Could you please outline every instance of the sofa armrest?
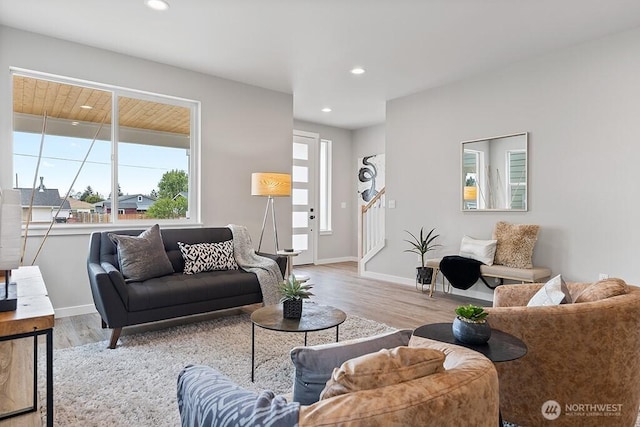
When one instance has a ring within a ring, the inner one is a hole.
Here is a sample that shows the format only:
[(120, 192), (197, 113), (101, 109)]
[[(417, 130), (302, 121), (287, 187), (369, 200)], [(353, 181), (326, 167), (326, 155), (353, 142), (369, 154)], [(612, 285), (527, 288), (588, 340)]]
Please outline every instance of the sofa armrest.
[(493, 303), (493, 307), (503, 307), (526, 306), (530, 300), (543, 285), (540, 282), (535, 284), (525, 284), (503, 285), (496, 287), (494, 291)]
[(287, 261), (287, 257), (274, 254), (260, 252), (256, 252), (257, 255), (268, 258), (273, 260), (277, 263), (282, 275), (284, 276), (286, 271)]
[(119, 327), (126, 325), (127, 311), (125, 303), (126, 299), (123, 299), (121, 292), (126, 293), (126, 285), (122, 276), (118, 270), (110, 264), (105, 263), (101, 264), (92, 262), (88, 262), (87, 267), (90, 285), (95, 305), (104, 322), (112, 328)]

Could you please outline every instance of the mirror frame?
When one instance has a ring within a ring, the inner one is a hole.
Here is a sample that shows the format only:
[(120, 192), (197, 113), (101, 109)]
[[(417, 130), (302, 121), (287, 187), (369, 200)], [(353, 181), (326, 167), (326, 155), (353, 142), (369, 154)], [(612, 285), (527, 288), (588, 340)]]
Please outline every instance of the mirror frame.
[[(461, 179), (460, 192), (461, 210), (464, 212), (524, 212), (528, 211), (529, 182), (528, 139), (528, 132), (521, 132), (516, 133), (486, 138), (481, 138), (473, 140), (461, 141), (460, 168), (460, 175)], [(490, 143), (491, 141), (501, 139), (513, 137), (520, 137), (524, 135), (524, 149), (526, 154), (525, 161), (525, 185), (524, 208), (520, 209), (508, 208), (469, 208), (465, 206), (465, 187), (466, 179), (464, 169), (465, 144), (481, 142), (485, 141)]]

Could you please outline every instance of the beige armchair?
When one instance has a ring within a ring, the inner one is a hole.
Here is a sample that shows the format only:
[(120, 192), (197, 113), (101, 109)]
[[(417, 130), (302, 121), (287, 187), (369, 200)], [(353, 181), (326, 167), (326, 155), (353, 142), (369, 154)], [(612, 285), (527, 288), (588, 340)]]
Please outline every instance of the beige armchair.
[(493, 427), (498, 424), (498, 412), (497, 376), (493, 364), (481, 354), (466, 348), (419, 337), (412, 336), (408, 347), (430, 348), (443, 351), (446, 356), (444, 363), (445, 371), (394, 385), (368, 390), (363, 390), (322, 400), (309, 406), (300, 406), (299, 427), (337, 426), (362, 427), (393, 427), (422, 426), (457, 427), (462, 426)]
[[(528, 352), (524, 357), (515, 361), (496, 364), (500, 388), (500, 407), (505, 420), (524, 426), (635, 426), (640, 400), (640, 288), (630, 285), (626, 294), (595, 301), (542, 307), (526, 307), (527, 303), (540, 288), (541, 284), (500, 285), (495, 291), (493, 307), (488, 309), (490, 326), (517, 336), (527, 344)], [(574, 300), (591, 283), (569, 283), (568, 287)]]

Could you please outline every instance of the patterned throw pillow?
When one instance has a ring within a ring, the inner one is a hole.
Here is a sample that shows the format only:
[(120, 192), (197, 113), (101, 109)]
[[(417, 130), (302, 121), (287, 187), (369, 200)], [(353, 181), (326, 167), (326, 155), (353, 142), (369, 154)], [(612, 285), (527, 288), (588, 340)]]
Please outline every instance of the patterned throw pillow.
[(108, 234), (109, 238), (113, 241), (117, 248), (117, 253), (120, 269), (124, 277), (128, 282), (141, 281), (174, 273), (172, 265), (166, 253), (158, 224), (156, 224), (143, 232), (137, 236), (122, 235), (111, 233)]
[(234, 270), (239, 268), (233, 255), (233, 240), (228, 240), (223, 242), (211, 243), (186, 244), (182, 242), (177, 242), (185, 263), (184, 274), (194, 274), (202, 272), (218, 270)]

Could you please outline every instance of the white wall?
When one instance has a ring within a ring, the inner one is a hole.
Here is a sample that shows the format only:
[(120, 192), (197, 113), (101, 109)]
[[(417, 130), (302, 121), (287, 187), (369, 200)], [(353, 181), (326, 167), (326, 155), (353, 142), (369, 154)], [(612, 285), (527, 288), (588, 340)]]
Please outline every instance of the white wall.
[[(208, 226), (223, 226), (229, 223), (245, 224), (256, 241), (260, 232), (264, 199), (250, 196), (250, 176), (252, 172), (267, 170), (289, 172), (291, 168), (291, 144), (293, 108), (293, 96), (111, 52), (0, 26), (0, 69), (3, 73), (0, 82), (0, 186), (11, 187), (12, 179), (11, 160), (12, 114), (11, 97), (12, 85), (8, 70), (12, 66), (201, 101), (202, 165), (201, 169), (202, 195), (202, 222)], [(37, 262), (41, 267), (54, 307), (60, 313), (70, 314), (77, 305), (80, 311), (92, 303), (85, 264), (88, 233), (77, 235), (50, 236)], [(291, 215), (286, 213), (278, 218), (282, 241), (290, 241)], [(29, 253), (39, 242), (39, 237), (29, 238)]]
[[(636, 261), (640, 229), (637, 218), (640, 207), (637, 160), (640, 153), (640, 28), (492, 71), (477, 77), (388, 102), (386, 128), (387, 200), (397, 200), (397, 208), (387, 210), (387, 246), (367, 267), (374, 272), (406, 279), (412, 278), (418, 259), (405, 253), (404, 229), (417, 231), (421, 226), (437, 228), (444, 246), (438, 255), (455, 254), (464, 234), (479, 238), (489, 238), (496, 221), (541, 224), (541, 230), (534, 254), (534, 264), (550, 267), (554, 274), (562, 273), (568, 281), (596, 281), (600, 272), (640, 285), (640, 264)], [(460, 212), (460, 141), (522, 132), (529, 131), (529, 213)], [(469, 292), (491, 299), (491, 292), (483, 285), (477, 285)]]
[[(361, 128), (353, 131), (353, 149), (350, 170), (354, 177), (357, 177), (360, 166), (358, 160), (366, 156), (380, 154), (384, 154), (386, 141), (385, 123)], [(360, 198), (356, 191), (353, 196), (354, 204), (354, 232), (352, 235), (352, 244), (355, 249), (355, 255), (357, 258), (358, 246), (358, 217), (360, 214)], [(354, 178), (355, 185), (357, 190), (358, 180)]]
[[(355, 176), (349, 167), (352, 156), (352, 138), (350, 130), (296, 120), (293, 127), (297, 130), (318, 133), (321, 139), (332, 140), (332, 234), (318, 236), (318, 252), (316, 256), (318, 263), (322, 263), (349, 260), (354, 260), (357, 253), (354, 246), (355, 242), (351, 237), (355, 231), (353, 208), (355, 188)], [(343, 209), (342, 203), (346, 204)]]

